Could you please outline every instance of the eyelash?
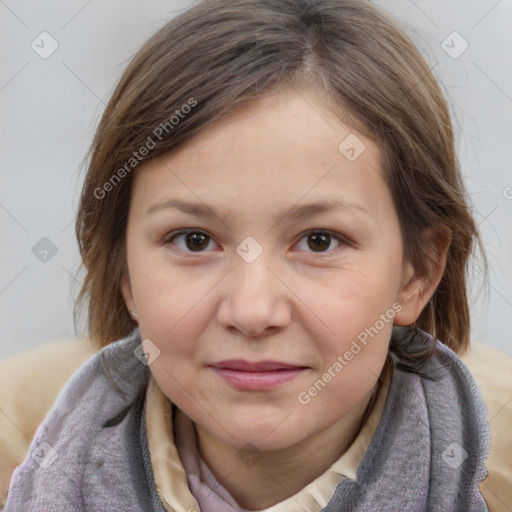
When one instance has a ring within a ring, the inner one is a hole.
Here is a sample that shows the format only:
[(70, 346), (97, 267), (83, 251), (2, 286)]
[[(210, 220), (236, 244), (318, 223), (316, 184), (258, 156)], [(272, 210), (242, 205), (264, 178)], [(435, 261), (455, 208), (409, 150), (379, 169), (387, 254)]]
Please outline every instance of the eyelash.
[[(354, 245), (346, 237), (328, 230), (322, 229), (312, 229), (303, 233), (299, 241), (312, 235), (319, 234), (328, 235), (340, 243), (338, 247), (329, 251), (322, 252), (306, 251), (316, 255), (322, 258), (331, 256), (333, 252), (343, 246), (347, 246)], [(212, 237), (202, 230), (194, 229), (178, 230), (170, 234), (164, 239), (164, 245), (172, 245), (172, 242), (178, 237), (193, 233), (201, 234), (213, 241)], [(180, 249), (175, 249), (171, 249), (195, 258), (195, 255), (199, 255), (208, 251), (184, 251)]]

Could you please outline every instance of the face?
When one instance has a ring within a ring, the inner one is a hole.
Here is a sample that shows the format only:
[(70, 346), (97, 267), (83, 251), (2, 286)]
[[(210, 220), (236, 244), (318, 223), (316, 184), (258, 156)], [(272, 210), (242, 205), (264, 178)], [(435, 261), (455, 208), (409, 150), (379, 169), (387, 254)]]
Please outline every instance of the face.
[(127, 228), (127, 254), (129, 275), (122, 286), (128, 310), (135, 311), (146, 348), (160, 353), (149, 366), (162, 391), (198, 425), (220, 440), (238, 448), (250, 442), (263, 449), (282, 449), (312, 437), (339, 422), (356, 408), (374, 387), (386, 358), (394, 315), (399, 309), (404, 271), (400, 225), (389, 190), (383, 178), (378, 147), (335, 117), (314, 91), (281, 91), (235, 111), (230, 117), (207, 128), (176, 152), (155, 159), (136, 172)]

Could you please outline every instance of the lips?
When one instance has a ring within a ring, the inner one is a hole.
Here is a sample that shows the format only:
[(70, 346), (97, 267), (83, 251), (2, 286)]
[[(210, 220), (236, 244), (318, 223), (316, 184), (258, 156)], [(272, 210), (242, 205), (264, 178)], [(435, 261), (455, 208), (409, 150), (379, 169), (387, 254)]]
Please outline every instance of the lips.
[(227, 360), (209, 365), (217, 368), (226, 369), (249, 372), (263, 372), (279, 370), (286, 370), (304, 368), (304, 366), (300, 366), (277, 361), (265, 361), (251, 362), (237, 359), (239, 360)]
[(290, 381), (301, 375), (306, 371), (308, 367), (300, 366), (277, 361), (261, 361), (253, 362), (242, 360), (227, 360), (209, 365), (215, 373), (229, 386), (238, 390), (269, 391), (280, 387)]

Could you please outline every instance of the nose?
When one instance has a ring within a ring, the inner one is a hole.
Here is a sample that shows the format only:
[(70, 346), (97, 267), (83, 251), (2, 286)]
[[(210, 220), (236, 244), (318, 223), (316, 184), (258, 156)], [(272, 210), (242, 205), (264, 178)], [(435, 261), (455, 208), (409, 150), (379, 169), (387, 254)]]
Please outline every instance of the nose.
[(236, 255), (234, 265), (225, 280), (225, 287), (218, 313), (218, 321), (224, 328), (241, 331), (245, 336), (257, 337), (271, 330), (282, 328), (289, 324), (291, 317), (290, 291), (284, 283), (283, 277), (269, 265), (269, 258), (264, 258), (263, 254), (255, 261), (248, 263)]

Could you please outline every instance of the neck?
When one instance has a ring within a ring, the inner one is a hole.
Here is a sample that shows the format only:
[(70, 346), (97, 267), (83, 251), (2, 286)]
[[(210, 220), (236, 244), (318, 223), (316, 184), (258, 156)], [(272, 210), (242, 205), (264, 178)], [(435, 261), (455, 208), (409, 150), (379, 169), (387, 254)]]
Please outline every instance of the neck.
[[(378, 388), (378, 382), (374, 389), (366, 395), (356, 408), (326, 429), (312, 437), (281, 450), (263, 451), (247, 449), (242, 452), (218, 439), (198, 425), (194, 423), (197, 435), (198, 448), (202, 458), (221, 485), (227, 490), (240, 507), (250, 510), (261, 510), (272, 506), (291, 497), (321, 475), (344, 454), (357, 436), (373, 408)], [(261, 489), (265, 489), (265, 494), (261, 493)]]

